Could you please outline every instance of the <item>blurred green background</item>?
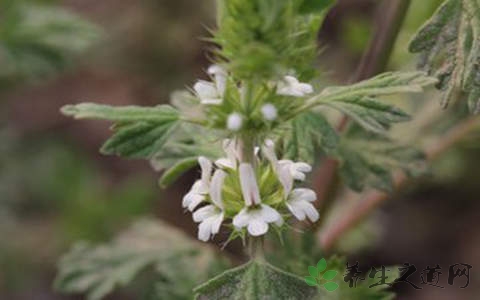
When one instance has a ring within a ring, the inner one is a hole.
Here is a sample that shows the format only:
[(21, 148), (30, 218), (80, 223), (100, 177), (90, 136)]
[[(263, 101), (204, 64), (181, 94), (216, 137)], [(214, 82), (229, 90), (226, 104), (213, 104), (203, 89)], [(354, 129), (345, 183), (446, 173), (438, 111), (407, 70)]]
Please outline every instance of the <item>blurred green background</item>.
[[(58, 295), (51, 290), (57, 259), (77, 240), (96, 242), (107, 241), (139, 217), (150, 216), (160, 218), (194, 236), (196, 229), (189, 216), (183, 214), (180, 199), (190, 186), (196, 174), (191, 173), (167, 190), (161, 190), (156, 184), (158, 176), (145, 161), (127, 161), (121, 158), (100, 156), (97, 149), (109, 135), (107, 124), (100, 122), (76, 122), (62, 116), (58, 111), (62, 105), (87, 101), (123, 105), (129, 104), (150, 105), (168, 101), (170, 92), (192, 84), (209, 64), (208, 55), (211, 46), (198, 37), (208, 36), (208, 28), (214, 28), (214, 1), (182, 0), (145, 0), (141, 1), (113, 0), (75, 0), (53, 1), (0, 0), (0, 299), (18, 300), (29, 299), (83, 299)], [(375, 222), (374, 230), (367, 226), (341, 246), (345, 249), (360, 249), (349, 254), (364, 266), (400, 264), (408, 261), (423, 269), (428, 265), (443, 264), (445, 270), (450, 264), (461, 262), (480, 267), (480, 236), (478, 232), (480, 186), (477, 182), (480, 149), (475, 141), (451, 151), (433, 166), (432, 175), (395, 197), (372, 218)], [(345, 83), (354, 71), (375, 27), (373, 19), (379, 0), (340, 0), (327, 19), (318, 40), (322, 51), (319, 61), (325, 81)], [(419, 0), (413, 2), (390, 63), (389, 70), (414, 68), (415, 58), (407, 53), (406, 46), (413, 33), (435, 10), (441, 0)], [(479, 279), (473, 277), (469, 289), (462, 291), (455, 286), (440, 291), (433, 288), (420, 291), (399, 287), (399, 299), (474, 299), (480, 292)], [(60, 16), (59, 11), (44, 11), (45, 6), (62, 10), (62, 25), (48, 25), (49, 21)], [(120, 292), (111, 299), (131, 299), (127, 293)], [(60, 26), (53, 36), (45, 29), (49, 26)], [(19, 22), (21, 30), (13, 34), (11, 27)], [(421, 101), (438, 101), (434, 98)]]

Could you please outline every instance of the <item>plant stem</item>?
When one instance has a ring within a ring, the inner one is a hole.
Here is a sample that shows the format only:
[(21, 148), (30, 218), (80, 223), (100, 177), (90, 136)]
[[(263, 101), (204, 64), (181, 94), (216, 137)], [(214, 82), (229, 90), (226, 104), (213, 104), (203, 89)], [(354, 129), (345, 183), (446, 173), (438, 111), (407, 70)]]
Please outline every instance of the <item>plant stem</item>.
[[(411, 2), (411, 0), (385, 0), (378, 9), (376, 20), (376, 30), (369, 47), (364, 54), (356, 72), (354, 77), (349, 82), (356, 82), (361, 81), (371, 77), (385, 70), (397, 37), (406, 15)], [(316, 207), (319, 209), (326, 204), (327, 200), (336, 177), (336, 173), (338, 166), (338, 162), (333, 159), (327, 159), (319, 169), (314, 180), (317, 197)], [(348, 117), (343, 116), (337, 126), (339, 132), (344, 131), (348, 122)]]
[[(342, 235), (361, 221), (373, 210), (390, 197), (388, 194), (378, 191), (371, 191), (365, 195), (361, 200), (354, 200), (356, 204), (345, 209), (345, 211), (340, 212), (331, 225), (326, 225), (320, 236), (320, 243), (325, 251), (329, 251), (336, 242)], [(480, 127), (480, 119), (472, 117), (460, 123), (449, 131), (446, 135), (440, 136), (436, 141), (425, 147), (425, 151), (428, 161), (433, 161), (461, 140), (476, 128)], [(408, 182), (407, 177), (401, 172), (394, 173), (394, 186), (398, 189)]]

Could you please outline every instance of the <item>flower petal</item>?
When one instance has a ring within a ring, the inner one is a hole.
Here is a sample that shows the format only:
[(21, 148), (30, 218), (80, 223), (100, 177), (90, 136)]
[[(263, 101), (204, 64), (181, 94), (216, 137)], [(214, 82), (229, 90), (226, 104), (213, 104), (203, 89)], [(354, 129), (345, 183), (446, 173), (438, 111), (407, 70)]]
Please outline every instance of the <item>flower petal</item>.
[(271, 164), (275, 166), (277, 163), (277, 157), (275, 151), (275, 146), (273, 141), (269, 139), (267, 141), (266, 139), (262, 148), (262, 152), (265, 157), (269, 160)]
[(304, 201), (300, 204), (303, 208), (303, 210), (310, 220), (312, 222), (317, 222), (320, 216), (318, 211), (311, 203)]
[(218, 233), (219, 231), (224, 218), (224, 214), (223, 212), (214, 217), (212, 217), (211, 230), (212, 235), (214, 235)]
[(313, 202), (317, 200), (317, 196), (315, 192), (313, 190), (305, 188), (298, 188), (293, 190), (290, 196), (290, 201), (288, 202), (297, 201), (304, 201)]
[(191, 192), (184, 196), (182, 205), (184, 208), (188, 208), (189, 211), (193, 211), (198, 205), (204, 201), (205, 201), (205, 196), (199, 194), (191, 193)]
[[(198, 161), (200, 165), (202, 173), (201, 176), (201, 180), (207, 189), (210, 184), (210, 180), (212, 171), (212, 162), (208, 159), (206, 157), (200, 156), (198, 159)], [(207, 192), (208, 194), (208, 189)]]
[(252, 165), (248, 163), (242, 163), (239, 168), (239, 172), (241, 188), (244, 200), (247, 207), (254, 205), (260, 204), (261, 202), (259, 190), (254, 171)]
[(259, 236), (264, 234), (267, 233), (268, 229), (268, 224), (265, 222), (261, 220), (257, 219), (254, 219), (250, 221), (247, 228), (248, 232), (253, 236)]
[(222, 190), (225, 178), (227, 175), (227, 173), (220, 169), (217, 169), (214, 173), (214, 174), (211, 181), (210, 190), (210, 197), (213, 203), (218, 207), (223, 210)]
[(193, 213), (193, 218), (194, 222), (202, 222), (207, 219), (219, 213), (219, 210), (213, 205), (208, 205), (199, 209)]
[(243, 208), (233, 219), (232, 224), (237, 228), (242, 228), (246, 226), (247, 226), (251, 219), (251, 215), (249, 213), (247, 208)]
[(195, 83), (194, 87), (193, 87), (198, 96), (201, 100), (211, 98), (218, 98), (219, 94), (218, 96), (217, 90), (214, 84), (210, 82), (200, 80)]
[(276, 222), (280, 219), (282, 219), (281, 215), (278, 212), (278, 211), (267, 205), (263, 204), (262, 203), (260, 210), (260, 216), (262, 220), (268, 223), (271, 223)]
[(296, 202), (288, 202), (286, 203), (287, 207), (290, 211), (298, 220), (303, 221), (306, 219), (306, 215), (301, 206)]
[(212, 221), (211, 219), (207, 219), (199, 224), (198, 235), (198, 239), (202, 241), (206, 242), (210, 239), (211, 233), (211, 225)]

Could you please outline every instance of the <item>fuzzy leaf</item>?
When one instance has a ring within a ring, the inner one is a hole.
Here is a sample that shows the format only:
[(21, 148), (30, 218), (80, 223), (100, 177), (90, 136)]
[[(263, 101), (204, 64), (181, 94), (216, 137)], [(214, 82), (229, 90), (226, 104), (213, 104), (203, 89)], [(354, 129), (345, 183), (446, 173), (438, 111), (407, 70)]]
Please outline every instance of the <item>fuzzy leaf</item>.
[(317, 294), (317, 288), (311, 287), (307, 285), (304, 279), (300, 278), (295, 275), (287, 273), (265, 262), (252, 261), (244, 265), (227, 271), (195, 289), (196, 295), (196, 299), (201, 300), (229, 299), (262, 300), (291, 299), (300, 299), (304, 300), (313, 299)]
[(85, 51), (99, 36), (98, 28), (77, 16), (65, 10), (47, 5), (43, 5), (21, 1), (0, 1), (0, 66), (0, 81), (12, 82), (18, 80), (25, 80), (36, 79), (42, 76), (49, 75), (63, 69), (72, 62), (72, 57)]
[(125, 106), (121, 107), (92, 103), (83, 103), (75, 105), (67, 105), (61, 108), (62, 113), (68, 116), (71, 116), (76, 119), (97, 119), (118, 122), (135, 122), (139, 121), (154, 122), (165, 122), (177, 120), (179, 116), (177, 110), (168, 105), (161, 105), (153, 107)]
[(113, 136), (102, 145), (101, 152), (104, 154), (114, 154), (131, 158), (150, 158), (162, 148), (179, 122), (179, 114), (177, 110), (168, 105), (161, 105), (154, 107), (140, 107), (136, 106), (114, 107), (105, 105), (90, 103), (84, 103), (76, 105), (68, 105), (63, 107), (61, 111), (66, 115), (74, 117), (76, 119), (102, 119), (116, 122), (113, 128), (114, 132)]
[(197, 165), (197, 160), (196, 156), (191, 158), (183, 159), (167, 170), (166, 170), (162, 176), (159, 181), (159, 185), (163, 188), (165, 188), (172, 184), (175, 181), (184, 173)]
[(411, 147), (397, 144), (392, 141), (385, 138), (380, 138), (371, 136), (365, 140), (361, 138), (345, 138), (342, 142), (339, 148), (338, 155), (340, 162), (340, 174), (347, 185), (355, 191), (362, 191), (365, 187), (369, 186), (386, 191), (391, 191), (393, 187), (392, 170), (401, 169), (410, 176), (417, 176), (425, 173), (425, 157), (422, 152)]
[(298, 161), (303, 161), (313, 165), (314, 162), (319, 149), (328, 154), (332, 154), (336, 150), (339, 138), (336, 132), (322, 114), (315, 112), (309, 112), (303, 114), (292, 120), (290, 129), (287, 133), (283, 135), (284, 141), (284, 156), (290, 159)]
[[(148, 220), (144, 220), (137, 223), (129, 230), (121, 235), (111, 243), (95, 247), (85, 243), (79, 243), (67, 254), (63, 256), (59, 264), (59, 270), (54, 285), (56, 290), (66, 293), (88, 293), (88, 300), (100, 300), (116, 288), (125, 286), (135, 279), (141, 272), (153, 266), (154, 271), (168, 281), (174, 274), (183, 269), (192, 268), (182, 275), (188, 294), (195, 280), (204, 280), (203, 273), (207, 274), (205, 262), (211, 262), (216, 255), (207, 248), (196, 242), (191, 240), (182, 233), (162, 223)], [(182, 286), (182, 283), (170, 281), (170, 285)], [(183, 261), (187, 265), (178, 265)]]
[(428, 77), (422, 72), (389, 72), (377, 76), (371, 79), (367, 80), (348, 86), (327, 88), (320, 94), (308, 100), (308, 106), (324, 105), (338, 110), (348, 115), (367, 130), (378, 133), (385, 133), (391, 124), (401, 122), (408, 121), (410, 118), (405, 112), (391, 105), (380, 102), (376, 97), (404, 93), (417, 93), (422, 92), (424, 88), (437, 82), (436, 78)]
[(425, 70), (440, 80), (436, 87), (445, 93), (441, 104), (446, 107), (455, 98), (459, 97), (461, 90), (468, 95), (468, 104), (471, 111), (475, 113), (480, 113), (480, 3), (476, 0), (446, 0), (420, 30), (412, 40), (409, 47), (410, 52), (422, 54), (418, 67)]

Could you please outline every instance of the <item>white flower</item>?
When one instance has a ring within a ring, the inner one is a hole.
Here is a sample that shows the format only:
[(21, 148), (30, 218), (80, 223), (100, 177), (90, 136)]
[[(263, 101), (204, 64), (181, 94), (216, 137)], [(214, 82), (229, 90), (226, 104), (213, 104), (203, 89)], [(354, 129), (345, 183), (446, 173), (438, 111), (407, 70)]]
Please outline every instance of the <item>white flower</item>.
[(210, 105), (220, 105), (223, 101), (223, 94), (220, 94), (215, 84), (211, 82), (208, 82), (203, 80), (199, 80), (193, 87), (195, 91), (200, 99), (201, 104)]
[(305, 173), (309, 173), (312, 169), (311, 166), (306, 163), (302, 162), (294, 162), (290, 160), (278, 160), (275, 153), (274, 142), (271, 140), (266, 140), (262, 149), (264, 156), (270, 161), (277, 176), (284, 189), (284, 194), (286, 198), (292, 190), (294, 181), (295, 180), (303, 181), (306, 177)]
[(285, 76), (283, 80), (278, 83), (277, 88), (277, 94), (286, 96), (303, 97), (309, 94), (313, 93), (313, 87), (309, 84), (305, 83), (301, 83), (298, 79), (292, 76)]
[(272, 121), (276, 119), (278, 115), (277, 109), (276, 108), (273, 104), (269, 103), (267, 103), (261, 107), (261, 112), (265, 120)]
[(208, 205), (197, 210), (193, 215), (193, 220), (199, 224), (198, 239), (203, 241), (207, 241), (216, 234), (218, 233), (224, 218), (224, 208), (222, 198), (222, 189), (225, 178), (228, 174), (222, 170), (218, 169), (215, 172), (212, 178), (210, 187), (209, 191), (210, 197), (212, 204)]
[(297, 188), (292, 191), (286, 204), (288, 208), (291, 212), (298, 220), (303, 221), (307, 218), (314, 222), (318, 221), (319, 217), (319, 213), (312, 203), (317, 199), (315, 192), (313, 190), (304, 188)]
[(237, 113), (233, 113), (229, 115), (227, 119), (227, 128), (232, 131), (237, 131), (241, 129), (243, 124), (243, 118), (241, 114)]
[(188, 208), (189, 211), (193, 211), (196, 207), (206, 199), (206, 195), (209, 193), (210, 185), (210, 181), (212, 170), (212, 165), (211, 161), (204, 157), (199, 157), (198, 159), (202, 172), (201, 179), (196, 181), (193, 185), (191, 189), (183, 198), (182, 205), (184, 208)]
[(253, 236), (259, 236), (264, 234), (268, 232), (269, 223), (274, 223), (278, 226), (281, 226), (283, 224), (283, 220), (280, 214), (276, 210), (271, 207), (267, 205), (262, 204), (257, 208), (251, 208), (245, 207), (235, 216), (233, 220), (233, 224), (236, 228), (240, 229), (246, 227), (249, 233)]
[(227, 168), (231, 169), (236, 170), (237, 166), (238, 154), (236, 146), (236, 142), (235, 140), (225, 139), (223, 142), (223, 148), (228, 157), (224, 158), (221, 158), (215, 161), (215, 163), (218, 167), (223, 168)]
[(255, 173), (251, 164), (246, 163), (242, 163), (239, 167), (240, 182), (243, 196), (246, 205), (233, 219), (233, 225), (239, 229), (246, 227), (249, 233), (253, 236), (259, 236), (265, 234), (268, 230), (268, 223), (274, 223), (280, 226), (283, 224), (283, 220), (280, 214), (276, 210), (269, 206), (261, 203), (260, 195), (258, 185), (255, 177)]
[(257, 205), (261, 203), (260, 195), (258, 185), (256, 179), (254, 170), (251, 164), (247, 163), (241, 163), (239, 169), (240, 184), (244, 200), (247, 207)]
[(307, 173), (311, 172), (312, 168), (309, 164), (302, 162), (294, 162), (290, 160), (281, 160), (277, 163), (279, 164), (283, 167), (285, 167), (293, 178), (293, 179), (301, 181), (304, 181), (306, 177), (305, 173)]
[(215, 80), (216, 87), (219, 94), (223, 96), (225, 92), (226, 88), (228, 72), (220, 66), (218, 65), (213, 65), (208, 68), (208, 74), (213, 75)]

